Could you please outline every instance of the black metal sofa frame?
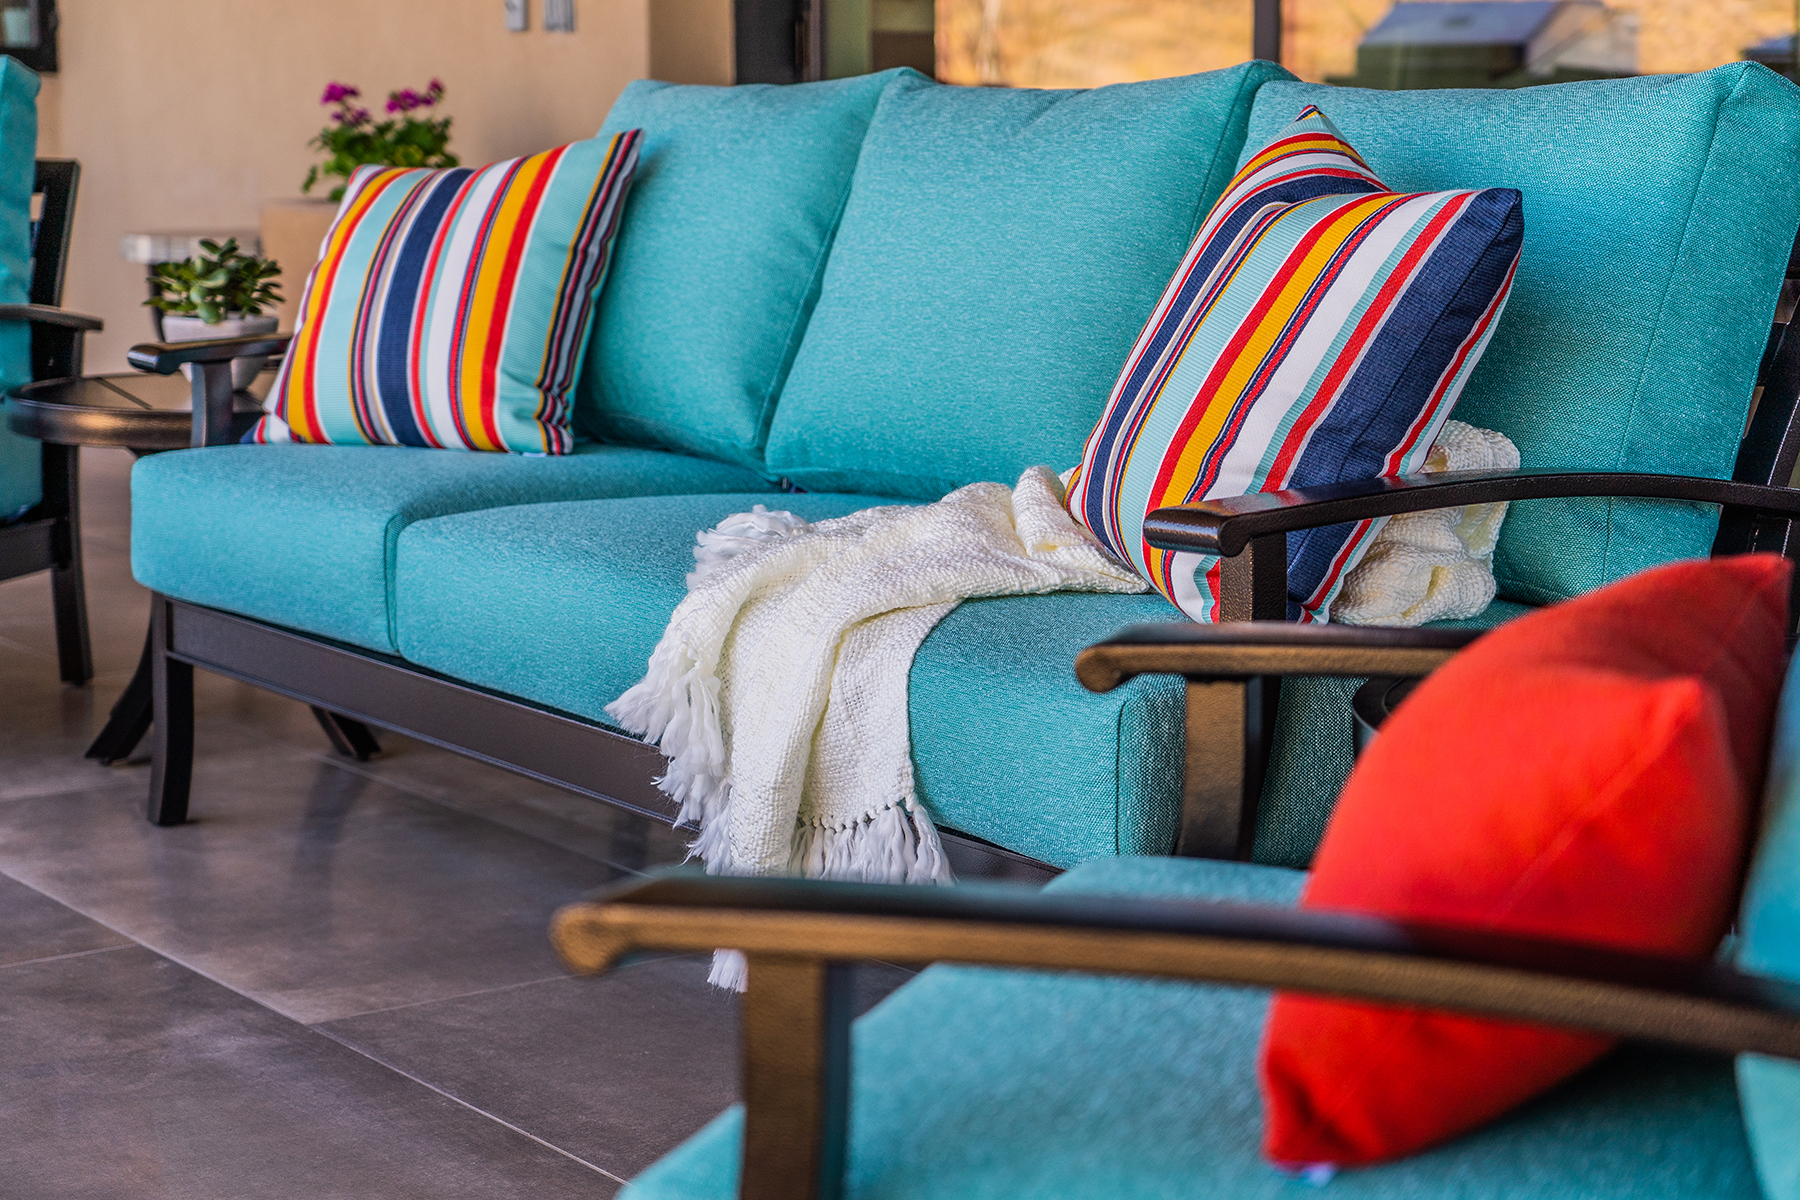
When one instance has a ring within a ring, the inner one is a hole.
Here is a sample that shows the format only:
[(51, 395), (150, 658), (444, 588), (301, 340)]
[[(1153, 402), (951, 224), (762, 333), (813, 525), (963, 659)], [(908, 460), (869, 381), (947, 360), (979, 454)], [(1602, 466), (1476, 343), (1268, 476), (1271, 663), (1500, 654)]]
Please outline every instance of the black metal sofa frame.
[[(154, 722), (148, 820), (161, 826), (187, 818), (194, 738), (192, 672), (197, 667), (303, 701), (353, 726), (365, 722), (663, 820), (674, 811), (653, 783), (666, 764), (660, 751), (581, 717), (475, 687), (389, 656), (159, 595), (154, 600), (149, 655)], [(1152, 545), (1225, 555), (1223, 613), (1226, 622), (1258, 622), (1258, 639), (1286, 615), (1286, 534), (1361, 518), (1480, 503), (1570, 497), (1650, 497), (1718, 504), (1723, 509), (1714, 555), (1766, 550), (1800, 558), (1794, 523), (1800, 516), (1800, 492), (1788, 487), (1800, 455), (1800, 329), (1791, 324), (1800, 295), (1800, 244), (1797, 240), (1759, 374), (1758, 395), (1730, 480), (1581, 470), (1530, 470), (1447, 473), (1260, 494), (1158, 510), (1145, 524)], [(1139, 626), (1080, 656), (1077, 674), (1093, 690), (1108, 690), (1135, 674), (1162, 671), (1188, 677), (1186, 769), (1176, 853), (1221, 858), (1248, 856), (1282, 673), (1354, 677), (1424, 674), (1476, 635), (1457, 632), (1342, 628), (1291, 647), (1260, 645), (1223, 659), (1201, 649), (1240, 637), (1228, 624)], [(216, 443), (230, 424), (229, 358), (281, 351), (286, 337), (136, 346), (128, 357), (137, 368), (166, 375), (195, 362), (195, 446)], [(947, 829), (946, 849), (959, 873), (991, 876), (1054, 869)], [(1308, 669), (1298, 669), (1289, 652), (1304, 654)]]
[[(42, 500), (18, 519), (0, 525), (0, 581), (48, 570), (51, 578), (60, 678), (66, 683), (80, 685), (92, 678), (92, 667), (80, 539), (78, 447), (48, 443), (42, 446)], [(82, 373), (84, 334), (104, 327), (101, 320), (60, 309), (80, 171), (77, 161), (38, 159), (33, 194), (41, 197), (42, 211), (32, 225), (32, 274), (27, 305), (0, 305), (0, 319), (30, 322), (32, 379), (36, 381), (77, 376)]]

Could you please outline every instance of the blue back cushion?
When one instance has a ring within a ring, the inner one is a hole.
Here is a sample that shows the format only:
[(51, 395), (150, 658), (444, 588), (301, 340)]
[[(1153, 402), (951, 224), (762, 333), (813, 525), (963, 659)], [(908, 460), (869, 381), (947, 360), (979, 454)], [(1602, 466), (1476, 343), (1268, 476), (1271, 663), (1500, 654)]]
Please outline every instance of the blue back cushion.
[[(1800, 658), (1791, 664), (1775, 729), (1775, 744), (1767, 785), (1762, 829), (1743, 899), (1739, 922), (1740, 944), (1738, 965), (1747, 971), (1800, 985)], [(1745, 1054), (1738, 1061), (1739, 1088), (1747, 1128), (1767, 1200), (1800, 1200), (1800, 1063)]]
[[(23, 304), (28, 302), (31, 270), (30, 207), (35, 174), (37, 124), (35, 102), (39, 87), (38, 76), (11, 57), (0, 58), (0, 304)], [(40, 443), (10, 432), (0, 405), (0, 522), (41, 499)], [(29, 327), (24, 322), (0, 322), (0, 397), (31, 380)]]
[[(1400, 191), (1511, 186), (1523, 192), (1526, 234), (1519, 272), (1503, 319), (1454, 412), (1457, 419), (1504, 432), (1517, 442), (1525, 467), (1568, 466), (1730, 477), (1787, 258), (1800, 217), (1800, 89), (1758, 64), (1739, 63), (1702, 73), (1502, 90), (1385, 92), (1276, 81), (1258, 91), (1247, 143), (1260, 147), (1308, 104), (1320, 104), (1385, 182)], [(1494, 562), (1502, 596), (1531, 604), (1567, 598), (1660, 562), (1708, 554), (1717, 523), (1716, 508), (1662, 502), (1597, 500), (1513, 505)]]
[(878, 98), (899, 71), (851, 79), (790, 86), (702, 87), (638, 81), (627, 87), (601, 127), (603, 136), (639, 127), (645, 133), (639, 164), (576, 396), (577, 430), (604, 440), (674, 449), (758, 468), (772, 407), (807, 322), (864, 135)]
[(776, 410), (767, 450), (768, 469), (814, 490), (854, 490), (930, 500), (975, 479), (1012, 483), (1027, 465), (1073, 466), (1127, 353), (1205, 215), (1234, 172), (1252, 94), (1265, 79), (1290, 77), (1270, 64), (1252, 63), (1222, 71), (1080, 92), (945, 87), (908, 72), (884, 93), (870, 127), (815, 312)]

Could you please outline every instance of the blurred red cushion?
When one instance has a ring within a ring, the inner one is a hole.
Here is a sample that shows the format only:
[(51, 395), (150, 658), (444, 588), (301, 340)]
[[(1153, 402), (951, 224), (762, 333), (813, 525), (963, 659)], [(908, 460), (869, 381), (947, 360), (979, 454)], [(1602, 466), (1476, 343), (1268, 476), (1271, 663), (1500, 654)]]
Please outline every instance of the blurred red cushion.
[[(1316, 857), (1302, 905), (1672, 956), (1705, 956), (1714, 950), (1731, 920), (1783, 670), (1790, 564), (1776, 556), (1758, 555), (1666, 566), (1526, 617), (1489, 634), (1426, 680), (1384, 726), (1348, 781)], [(1610, 1048), (1605, 1038), (1427, 1011), (1282, 995), (1273, 1004), (1261, 1055), (1266, 1156), (1277, 1163), (1358, 1165), (1406, 1155), (1479, 1126), (1579, 1070)]]

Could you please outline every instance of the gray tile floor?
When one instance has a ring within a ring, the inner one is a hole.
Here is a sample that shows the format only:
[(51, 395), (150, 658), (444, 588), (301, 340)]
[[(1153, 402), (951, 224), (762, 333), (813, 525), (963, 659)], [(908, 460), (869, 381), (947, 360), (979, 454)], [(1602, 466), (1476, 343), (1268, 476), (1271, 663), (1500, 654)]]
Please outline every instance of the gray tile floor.
[[(333, 756), (304, 706), (201, 672), (193, 822), (159, 830), (142, 820), (147, 766), (100, 767), (80, 757), (130, 673), (141, 645), (149, 597), (128, 575), (128, 458), (123, 452), (84, 451), (84, 523), (97, 680), (82, 690), (57, 683), (47, 576), (0, 583), (0, 1193), (12, 1200), (55, 1198), (605, 1197), (732, 1101), (736, 1088), (736, 999), (704, 986), (705, 963), (685, 957), (643, 961), (597, 980), (568, 978), (552, 957), (544, 931), (553, 909), (589, 890), (682, 855), (682, 838), (655, 823), (387, 734), (380, 758), (360, 765)], [(905, 978), (899, 969), (871, 968), (862, 982), (870, 1001)]]

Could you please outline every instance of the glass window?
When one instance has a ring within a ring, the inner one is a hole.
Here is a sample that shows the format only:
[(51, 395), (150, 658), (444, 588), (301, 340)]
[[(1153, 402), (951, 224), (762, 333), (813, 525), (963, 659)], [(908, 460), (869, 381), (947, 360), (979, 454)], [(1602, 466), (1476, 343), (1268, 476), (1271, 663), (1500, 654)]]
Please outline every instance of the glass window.
[(937, 75), (944, 82), (975, 85), (1061, 88), (1084, 87), (1192, 73), (1233, 65), (1251, 57), (1252, 0), (936, 0)]
[(1514, 87), (1569, 80), (1702, 70), (1751, 56), (1789, 74), (1797, 13), (1792, 0), (1283, 0), (1283, 64), (1306, 80), (1383, 88), (1456, 87)]
[(831, 0), (849, 11), (836, 27), (866, 70), (905, 63), (925, 69), (927, 39), (935, 35), (936, 76), (947, 82), (987, 86), (1088, 87), (1231, 66), (1252, 56), (1254, 9), (1279, 17), (1283, 64), (1306, 80), (1379, 88), (1516, 87), (1558, 81), (1701, 70), (1750, 57), (1792, 76), (1798, 0), (1281, 0), (1279, 6), (1250, 0), (934, 0), (891, 0)]

